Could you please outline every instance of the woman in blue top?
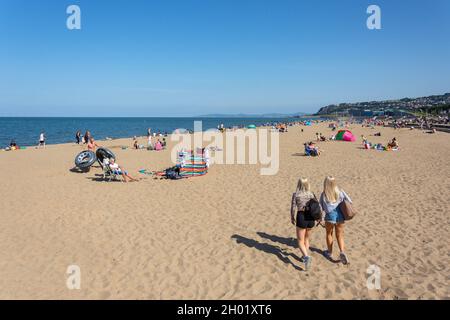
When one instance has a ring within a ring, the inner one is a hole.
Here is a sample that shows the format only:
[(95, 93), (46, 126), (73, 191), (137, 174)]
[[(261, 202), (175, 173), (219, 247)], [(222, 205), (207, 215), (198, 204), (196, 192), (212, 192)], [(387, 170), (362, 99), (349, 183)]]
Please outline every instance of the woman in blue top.
[(339, 204), (343, 201), (346, 200), (351, 203), (351, 199), (343, 190), (338, 187), (334, 177), (329, 176), (325, 178), (324, 185), (324, 190), (320, 198), (320, 203), (322, 208), (325, 213), (326, 240), (327, 246), (327, 250), (324, 254), (328, 259), (332, 260), (333, 238), (333, 232), (335, 229), (337, 242), (340, 250), (340, 259), (343, 264), (349, 264), (348, 259), (344, 251), (344, 217), (342, 213), (338, 208)]

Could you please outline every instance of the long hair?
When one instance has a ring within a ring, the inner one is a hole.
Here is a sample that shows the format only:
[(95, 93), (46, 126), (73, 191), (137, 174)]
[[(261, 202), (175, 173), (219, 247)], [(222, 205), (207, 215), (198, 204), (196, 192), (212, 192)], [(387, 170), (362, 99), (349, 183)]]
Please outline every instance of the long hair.
[(340, 191), (337, 185), (336, 180), (335, 178), (331, 176), (327, 176), (324, 181), (324, 191), (323, 191), (328, 202), (333, 203), (337, 202), (339, 198), (339, 195)]
[(300, 193), (301, 192), (309, 192), (310, 190), (310, 184), (307, 178), (301, 177), (298, 181), (298, 182), (296, 190), (296, 194)]

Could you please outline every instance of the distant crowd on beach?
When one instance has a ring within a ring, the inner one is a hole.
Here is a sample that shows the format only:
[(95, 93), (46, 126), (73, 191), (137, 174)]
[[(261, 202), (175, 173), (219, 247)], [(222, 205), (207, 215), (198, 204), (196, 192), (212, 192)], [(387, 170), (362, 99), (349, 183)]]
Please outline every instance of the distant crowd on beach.
[(133, 138), (133, 148), (137, 150), (142, 149), (160, 151), (166, 148), (167, 144), (166, 138), (168, 135), (167, 131), (163, 134), (160, 132), (152, 132), (151, 128), (147, 128), (147, 148), (143, 145), (139, 144), (138, 139), (135, 135)]
[(417, 126), (423, 131), (425, 130), (426, 133), (436, 133), (436, 125), (450, 125), (449, 116), (445, 116), (429, 117), (424, 116), (414, 119), (401, 119), (393, 121), (393, 125), (394, 129), (406, 128), (410, 128), (412, 129)]
[[(377, 117), (361, 119), (357, 118), (348, 118), (344, 120), (334, 119), (330, 125), (333, 132), (339, 127), (347, 128), (351, 125), (359, 124), (366, 127), (374, 128), (380, 126), (390, 126), (396, 129), (407, 128), (411, 129), (415, 128), (419, 128), (426, 133), (436, 133), (436, 125), (446, 125), (450, 126), (449, 115), (436, 115), (437, 116), (407, 117), (398, 118), (386, 117)], [(294, 126), (309, 126), (315, 123), (327, 122), (331, 120), (320, 119), (310, 120), (295, 120), (291, 119), (290, 121), (273, 121), (260, 124), (260, 126), (270, 128), (281, 133), (288, 132), (289, 127)], [(156, 131), (154, 132), (149, 128), (147, 132), (147, 148), (153, 150), (158, 150), (166, 145), (165, 139), (169, 134), (166, 132)], [(84, 134), (79, 130), (75, 133), (75, 140), (76, 144), (81, 144), (91, 145), (96, 142), (91, 140), (92, 136), (89, 130), (86, 130)], [(224, 127), (226, 126), (222, 123), (217, 126), (217, 130), (221, 132), (232, 131), (239, 129), (252, 129), (258, 127), (255, 125), (239, 125)], [(39, 148), (45, 148), (47, 137), (46, 133), (42, 130), (39, 135), (37, 146)], [(20, 149), (15, 139), (12, 139), (7, 149), (10, 150)], [(320, 134), (318, 141), (324, 141), (333, 140), (333, 136), (327, 137)], [(134, 138), (132, 147), (136, 149), (145, 148), (145, 146), (135, 142)], [(185, 130), (182, 132), (193, 133), (193, 130)], [(111, 138), (106, 138), (106, 140), (111, 140)], [(312, 143), (308, 143), (312, 148)], [(450, 128), (446, 131), (450, 132)]]

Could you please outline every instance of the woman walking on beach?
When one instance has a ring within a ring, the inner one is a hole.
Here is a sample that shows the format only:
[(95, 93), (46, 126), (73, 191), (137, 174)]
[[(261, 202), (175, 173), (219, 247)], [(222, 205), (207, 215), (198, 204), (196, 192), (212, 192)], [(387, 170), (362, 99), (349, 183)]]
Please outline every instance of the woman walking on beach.
[(41, 132), (39, 138), (38, 148), (39, 147), (44, 147), (45, 149), (45, 133), (43, 132)]
[(85, 133), (84, 138), (84, 143), (87, 144), (89, 143), (92, 137), (90, 131), (87, 130)]
[(80, 144), (81, 140), (81, 132), (78, 130), (76, 133), (76, 143), (79, 144)]
[(336, 231), (336, 237), (340, 252), (340, 259), (343, 264), (348, 264), (349, 262), (344, 250), (344, 216), (338, 207), (341, 202), (345, 200), (349, 201), (351, 203), (350, 197), (340, 188), (337, 185), (336, 178), (329, 176), (324, 179), (324, 190), (320, 198), (320, 203), (325, 214), (326, 241), (328, 250), (323, 253), (327, 259), (332, 260), (333, 240), (333, 232)]
[(309, 240), (312, 228), (315, 226), (315, 221), (308, 212), (305, 212), (305, 207), (311, 199), (315, 198), (314, 194), (310, 190), (310, 184), (307, 178), (302, 177), (298, 181), (296, 192), (293, 194), (291, 204), (291, 223), (296, 225), (296, 230), (298, 245), (303, 256), (302, 260), (305, 264), (305, 269), (309, 270), (311, 263), (311, 258), (308, 253), (309, 249)]

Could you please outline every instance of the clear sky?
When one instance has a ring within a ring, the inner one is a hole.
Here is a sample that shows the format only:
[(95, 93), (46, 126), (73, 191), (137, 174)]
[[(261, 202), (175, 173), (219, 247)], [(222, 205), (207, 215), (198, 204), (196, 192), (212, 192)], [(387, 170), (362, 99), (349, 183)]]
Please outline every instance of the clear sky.
[[(321, 106), (333, 103), (420, 96), (450, 92), (450, 0), (372, 0), (321, 0), (149, 0), (145, 1), (59, 0), (0, 0), (0, 116), (184, 116), (214, 113), (272, 113), (315, 112)], [(371, 4), (380, 5), (382, 14), (382, 30), (368, 30), (366, 26), (367, 8)], [(81, 30), (67, 30), (66, 25), (66, 7), (75, 3), (81, 7)]]

